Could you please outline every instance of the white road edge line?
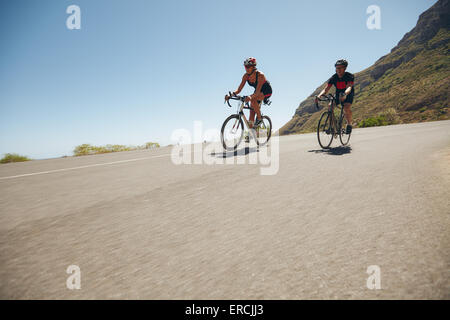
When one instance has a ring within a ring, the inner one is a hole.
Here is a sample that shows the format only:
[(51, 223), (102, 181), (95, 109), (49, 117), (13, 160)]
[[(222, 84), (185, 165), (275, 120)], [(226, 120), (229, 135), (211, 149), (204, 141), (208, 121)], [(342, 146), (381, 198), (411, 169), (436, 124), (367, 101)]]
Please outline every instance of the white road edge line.
[(169, 156), (172, 154), (165, 154), (163, 155), (159, 155), (150, 157), (138, 158), (123, 160), (116, 161), (103, 163), (94, 164), (82, 166), (68, 168), (58, 169), (46, 171), (32, 173), (24, 174), (17, 175), (4, 177), (0, 177), (0, 180), (4, 180), (22, 177), (38, 175), (47, 174), (51, 173), (67, 171), (80, 169), (92, 167), (110, 165), (114, 164), (123, 163), (137, 161), (163, 157)]

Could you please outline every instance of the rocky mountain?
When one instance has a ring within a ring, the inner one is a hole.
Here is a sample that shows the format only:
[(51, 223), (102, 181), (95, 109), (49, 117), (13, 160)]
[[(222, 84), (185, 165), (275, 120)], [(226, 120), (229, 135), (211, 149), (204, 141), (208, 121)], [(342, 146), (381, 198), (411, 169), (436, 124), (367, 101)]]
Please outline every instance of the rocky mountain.
[[(450, 119), (449, 105), (450, 65), (450, 50), (449, 46), (450, 32), (450, 0), (439, 0), (430, 8), (420, 15), (416, 26), (401, 39), (397, 46), (392, 49), (390, 53), (382, 57), (370, 67), (355, 74), (355, 100), (352, 108), (354, 116), (354, 122), (362, 126), (368, 123), (378, 123), (369, 120), (378, 118), (385, 119), (387, 114), (389, 121), (382, 124), (404, 123)], [(314, 96), (318, 94), (325, 84), (319, 86), (307, 99), (300, 103), (292, 119), (279, 130), (281, 135), (314, 131), (319, 117), (323, 110), (317, 111), (314, 106)]]

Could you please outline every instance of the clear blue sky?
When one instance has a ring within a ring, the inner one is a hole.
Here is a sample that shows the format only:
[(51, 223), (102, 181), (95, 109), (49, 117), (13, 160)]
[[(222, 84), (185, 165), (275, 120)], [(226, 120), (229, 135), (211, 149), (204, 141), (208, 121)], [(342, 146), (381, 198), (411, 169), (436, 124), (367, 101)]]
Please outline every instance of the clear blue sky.
[[(47, 1), (1, 0), (0, 5), (0, 154), (14, 152), (37, 158), (71, 155), (74, 147), (82, 143), (101, 144), (142, 144), (150, 140), (169, 145), (172, 131), (178, 128), (192, 129), (194, 120), (203, 120), (204, 129), (219, 128), (230, 111), (223, 103), (223, 96), (229, 90), (235, 90), (244, 72), (242, 61), (249, 56), (255, 56), (274, 89), (273, 105), (267, 110), (277, 129), (291, 118), (298, 104), (333, 73), (333, 63), (342, 56), (350, 61), (349, 72), (357, 72), (368, 67), (397, 44), (404, 34), (414, 27), (420, 14), (434, 4), (436, 0), (367, 0), (340, 1), (260, 0), (256, 1), (206, 0), (107, 0), (59, 0)], [(81, 7), (81, 30), (67, 30), (66, 25), (66, 9), (71, 3)], [(381, 7), (381, 30), (368, 30), (366, 8), (373, 3)]]

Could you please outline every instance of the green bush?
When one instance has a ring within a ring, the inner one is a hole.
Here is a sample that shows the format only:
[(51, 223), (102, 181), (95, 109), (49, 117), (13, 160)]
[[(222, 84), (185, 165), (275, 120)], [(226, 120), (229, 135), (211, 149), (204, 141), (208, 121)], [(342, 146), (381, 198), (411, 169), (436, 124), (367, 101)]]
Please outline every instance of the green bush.
[(88, 144), (83, 144), (76, 147), (75, 148), (73, 152), (75, 156), (79, 156), (93, 154), (95, 151), (94, 147), (92, 145)]
[(367, 127), (382, 126), (396, 124), (400, 122), (400, 119), (395, 109), (391, 108), (390, 108), (374, 117), (370, 117), (361, 121), (358, 125), (358, 127)]
[(1, 160), (0, 158), (0, 163), (5, 163), (20, 162), (28, 161), (32, 160), (25, 156), (23, 156), (16, 154), (7, 153)]
[(158, 148), (160, 147), (159, 143), (149, 142), (148, 141), (145, 145), (145, 148), (148, 149)]
[(382, 123), (382, 119), (379, 117), (372, 117), (362, 120), (358, 125), (358, 126), (363, 128), (366, 127), (371, 127), (384, 125)]
[(142, 146), (137, 146), (113, 145), (109, 144), (104, 146), (95, 146), (88, 144), (83, 144), (76, 147), (73, 152), (75, 156), (81, 156), (86, 155), (99, 154), (117, 152), (130, 151), (144, 149), (151, 149), (160, 147), (159, 143), (149, 142)]

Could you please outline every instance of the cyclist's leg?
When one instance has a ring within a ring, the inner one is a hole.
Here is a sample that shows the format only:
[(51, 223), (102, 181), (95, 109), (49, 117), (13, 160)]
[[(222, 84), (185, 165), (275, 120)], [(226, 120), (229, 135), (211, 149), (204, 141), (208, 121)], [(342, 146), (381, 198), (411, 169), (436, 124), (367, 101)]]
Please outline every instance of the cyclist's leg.
[(345, 117), (347, 121), (348, 124), (352, 125), (352, 112), (351, 108), (352, 104), (350, 103), (344, 103), (344, 109)]
[(253, 127), (253, 125), (255, 117), (255, 112), (254, 110), (250, 110), (249, 121), (250, 127)]
[(257, 119), (261, 119), (260, 105), (260, 101), (263, 101), (264, 99), (264, 95), (261, 91), (259, 94), (254, 94), (252, 97), (251, 102), (251, 106), (255, 111), (257, 115)]
[(353, 102), (354, 94), (352, 93), (347, 96), (343, 103), (345, 116), (348, 124), (351, 125), (352, 125), (352, 112), (351, 107)]

